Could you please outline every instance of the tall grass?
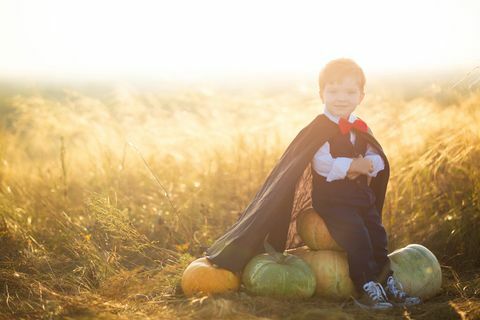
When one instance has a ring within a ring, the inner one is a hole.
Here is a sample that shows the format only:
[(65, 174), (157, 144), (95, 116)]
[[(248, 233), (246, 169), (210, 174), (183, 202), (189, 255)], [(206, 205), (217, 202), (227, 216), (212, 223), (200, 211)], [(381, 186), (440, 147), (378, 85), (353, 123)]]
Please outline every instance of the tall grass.
[[(178, 315), (182, 311), (167, 308), (166, 302), (185, 303), (179, 296), (179, 278), (184, 267), (232, 224), (252, 197), (295, 134), (322, 110), (313, 86), (297, 85), (286, 90), (268, 91), (248, 91), (241, 94), (212, 89), (161, 91), (117, 88), (100, 97), (71, 89), (43, 92), (5, 93), (1, 98), (0, 159), (0, 309), (5, 317), (43, 318), (87, 314), (96, 311), (122, 313), (130, 318), (140, 317), (138, 312), (154, 314), (153, 308), (162, 306), (164, 316)], [(433, 251), (444, 265), (452, 266), (457, 270), (470, 270), (480, 267), (479, 207), (480, 113), (480, 93), (435, 86), (408, 99), (372, 92), (358, 110), (381, 142), (391, 163), (391, 178), (387, 192), (384, 216), (392, 250), (412, 242), (424, 244)], [(467, 291), (468, 297), (479, 296), (477, 291)], [(238, 314), (245, 317), (242, 306)]]

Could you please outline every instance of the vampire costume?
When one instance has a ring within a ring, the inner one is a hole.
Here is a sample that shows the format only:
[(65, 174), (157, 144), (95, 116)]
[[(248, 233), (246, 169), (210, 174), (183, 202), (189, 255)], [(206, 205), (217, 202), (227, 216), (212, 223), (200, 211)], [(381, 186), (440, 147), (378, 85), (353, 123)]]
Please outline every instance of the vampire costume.
[[(321, 113), (313, 121), (300, 131), (287, 148), (268, 176), (265, 182), (233, 226), (210, 247), (206, 250), (206, 256), (211, 262), (220, 267), (237, 273), (241, 273), (246, 264), (256, 255), (264, 252), (263, 241), (268, 235), (268, 242), (279, 252), (304, 245), (302, 241), (296, 232), (296, 216), (305, 209), (312, 206), (311, 194), (312, 190), (312, 175), (311, 160), (318, 149), (326, 142), (338, 134), (339, 126)], [(385, 168), (372, 178), (370, 186), (375, 195), (375, 205), (381, 217), (389, 175), (389, 166), (388, 161), (379, 143), (373, 136), (370, 130), (364, 132), (354, 129), (356, 134), (369, 143), (384, 160)]]

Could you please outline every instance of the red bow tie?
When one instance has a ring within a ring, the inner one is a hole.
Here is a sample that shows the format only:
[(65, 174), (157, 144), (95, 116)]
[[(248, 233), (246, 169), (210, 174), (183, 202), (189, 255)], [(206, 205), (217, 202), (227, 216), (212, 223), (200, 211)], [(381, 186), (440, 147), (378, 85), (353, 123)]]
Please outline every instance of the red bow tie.
[(368, 128), (367, 124), (363, 121), (359, 119), (356, 120), (352, 123), (343, 118), (340, 118), (339, 123), (339, 127), (342, 134), (346, 134), (350, 131), (352, 127), (360, 131), (364, 132), (368, 132)]

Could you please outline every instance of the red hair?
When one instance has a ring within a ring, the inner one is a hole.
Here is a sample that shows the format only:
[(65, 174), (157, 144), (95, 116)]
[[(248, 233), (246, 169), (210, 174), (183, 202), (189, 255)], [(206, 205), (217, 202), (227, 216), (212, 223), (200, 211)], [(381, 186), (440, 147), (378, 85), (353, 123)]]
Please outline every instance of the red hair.
[(319, 77), (319, 86), (320, 92), (323, 92), (325, 85), (330, 82), (337, 82), (348, 76), (353, 76), (357, 78), (359, 88), (363, 93), (366, 80), (364, 73), (362, 69), (356, 62), (351, 59), (345, 58), (341, 58), (330, 61), (325, 66), (320, 72)]

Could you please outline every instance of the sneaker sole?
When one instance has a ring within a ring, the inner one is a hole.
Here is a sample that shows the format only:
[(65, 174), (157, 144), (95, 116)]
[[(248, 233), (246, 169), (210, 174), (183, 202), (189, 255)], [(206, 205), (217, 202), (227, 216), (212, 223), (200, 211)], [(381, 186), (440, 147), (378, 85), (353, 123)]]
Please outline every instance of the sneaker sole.
[(417, 303), (413, 303), (399, 302), (395, 302), (391, 300), (389, 302), (393, 305), (399, 307), (406, 307), (418, 305), (422, 303), (421, 301)]
[(389, 303), (382, 306), (378, 306), (377, 304), (377, 307), (369, 305), (363, 304), (354, 298), (352, 298), (357, 306), (363, 309), (372, 310), (388, 310), (393, 308), (393, 305)]

